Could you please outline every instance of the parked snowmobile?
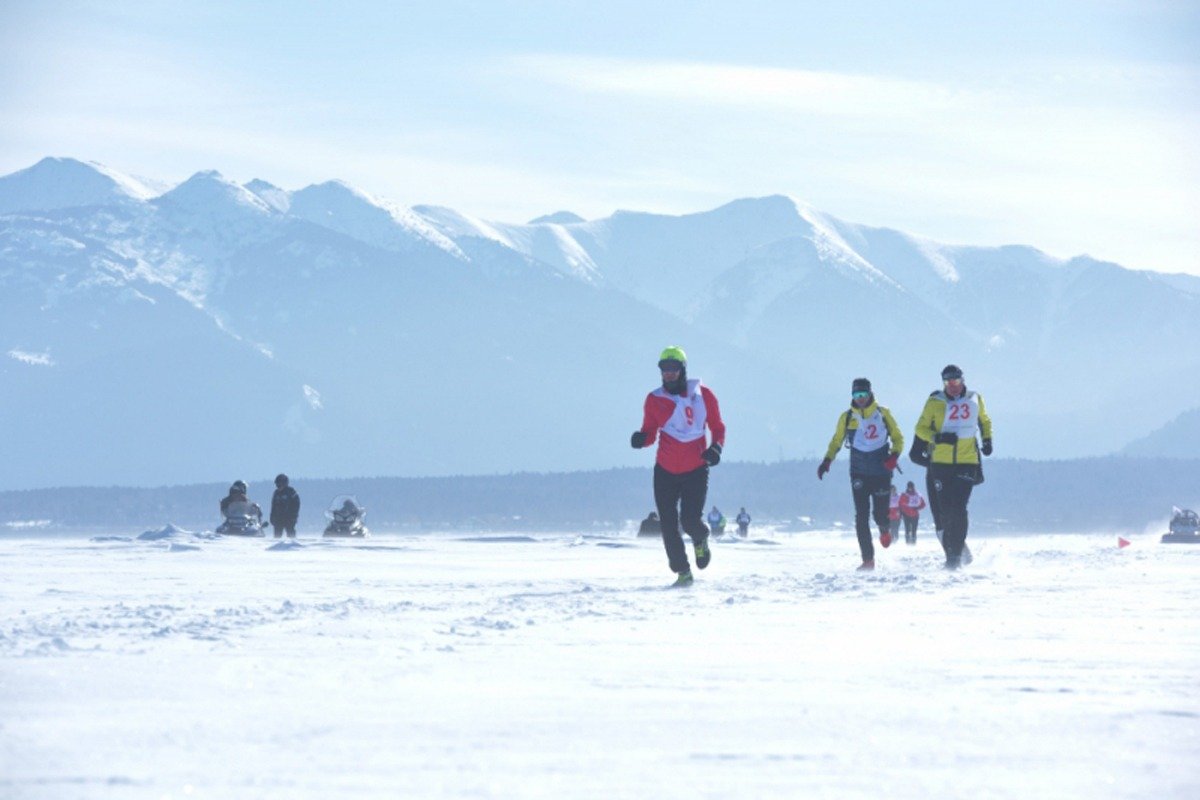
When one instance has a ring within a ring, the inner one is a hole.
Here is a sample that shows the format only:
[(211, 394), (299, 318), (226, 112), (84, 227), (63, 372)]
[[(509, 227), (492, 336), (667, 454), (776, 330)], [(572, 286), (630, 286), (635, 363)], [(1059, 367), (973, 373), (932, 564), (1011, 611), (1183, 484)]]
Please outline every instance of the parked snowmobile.
[(650, 512), (646, 519), (641, 521), (638, 532), (639, 537), (644, 536), (661, 537), (661, 524), (657, 512)]
[(325, 514), (330, 521), (324, 532), (324, 537), (356, 538), (364, 538), (369, 536), (369, 531), (363, 522), (366, 510), (359, 505), (355, 497), (348, 495), (338, 495), (331, 503)]
[(1161, 537), (1161, 543), (1200, 543), (1200, 518), (1194, 510), (1174, 508), (1168, 532)]
[(255, 537), (261, 537), (265, 535), (263, 528), (261, 509), (254, 503), (247, 500), (238, 500), (228, 504), (224, 512), (224, 521), (216, 528), (215, 533), (230, 536)]

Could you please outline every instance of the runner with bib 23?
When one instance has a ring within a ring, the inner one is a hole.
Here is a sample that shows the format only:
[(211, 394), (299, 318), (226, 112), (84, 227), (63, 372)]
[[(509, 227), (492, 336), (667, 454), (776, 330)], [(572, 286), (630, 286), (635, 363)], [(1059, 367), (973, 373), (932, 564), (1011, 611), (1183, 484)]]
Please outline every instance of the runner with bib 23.
[(889, 510), (892, 474), (903, 448), (903, 436), (890, 411), (877, 403), (868, 378), (857, 378), (853, 381), (851, 407), (840, 416), (826, 454), (817, 471), (818, 478), (823, 479), (839, 450), (844, 446), (850, 450), (850, 474), (855, 511), (855, 527), (862, 558), (859, 570), (873, 570), (875, 565), (869, 518), (873, 501), (873, 516), (879, 528), (881, 544), (886, 548), (890, 545), (893, 535), (889, 518)]
[[(966, 545), (969, 522), (967, 507), (973, 487), (983, 482), (981, 456), (990, 456), (992, 452), (992, 424), (981, 395), (966, 388), (961, 369), (952, 363), (942, 370), (943, 389), (930, 394), (916, 426), (915, 437), (930, 443), (928, 475), (932, 492), (931, 505), (936, 504), (938, 523), (943, 530), (942, 543), (948, 569), (957, 569), (962, 563), (970, 563), (970, 552)], [(977, 439), (977, 434), (982, 434), (982, 447)]]

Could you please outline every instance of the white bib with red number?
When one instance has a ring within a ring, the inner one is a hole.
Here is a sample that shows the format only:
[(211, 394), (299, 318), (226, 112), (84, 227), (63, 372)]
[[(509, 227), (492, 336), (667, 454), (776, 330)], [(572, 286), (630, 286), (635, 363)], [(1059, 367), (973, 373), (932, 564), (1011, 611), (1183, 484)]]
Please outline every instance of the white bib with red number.
[(978, 418), (979, 406), (974, 391), (966, 391), (964, 395), (956, 399), (951, 399), (948, 395), (944, 395), (946, 406), (941, 432), (955, 432), (960, 439), (975, 437), (978, 429)]
[(690, 442), (704, 437), (707, 412), (702, 393), (699, 391), (700, 380), (688, 380), (687, 395), (681, 396), (669, 394), (661, 388), (656, 391), (655, 395), (672, 400), (675, 404), (675, 411), (662, 428), (662, 432), (681, 442)]
[(857, 450), (865, 452), (875, 451), (887, 444), (887, 433), (886, 423), (877, 405), (874, 412), (871, 416), (861, 418), (852, 442), (852, 447)]

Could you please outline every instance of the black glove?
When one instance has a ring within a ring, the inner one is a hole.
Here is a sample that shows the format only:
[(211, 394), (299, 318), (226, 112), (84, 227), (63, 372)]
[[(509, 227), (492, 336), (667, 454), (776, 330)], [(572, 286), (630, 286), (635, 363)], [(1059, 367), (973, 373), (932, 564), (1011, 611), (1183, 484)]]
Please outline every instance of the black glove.
[(928, 451), (929, 443), (921, 438), (914, 438), (913, 444), (909, 452), (909, 457), (912, 462), (920, 466), (924, 466), (928, 467), (930, 463), (930, 459)]
[(829, 471), (831, 464), (831, 459), (825, 458), (818, 467), (817, 472), (818, 479), (823, 479), (824, 475)]
[(958, 435), (954, 432), (950, 432), (946, 433), (939, 433), (935, 435), (934, 440), (935, 444), (942, 444), (955, 445), (958, 440)]
[(631, 446), (635, 449), (639, 449), (646, 446), (646, 433), (640, 430), (639, 430), (632, 433), (630, 440)]
[(723, 447), (719, 444), (713, 443), (700, 455), (709, 467), (719, 464)]
[(991, 438), (984, 438), (982, 441), (982, 452), (984, 456), (990, 456), (993, 451), (993, 447)]

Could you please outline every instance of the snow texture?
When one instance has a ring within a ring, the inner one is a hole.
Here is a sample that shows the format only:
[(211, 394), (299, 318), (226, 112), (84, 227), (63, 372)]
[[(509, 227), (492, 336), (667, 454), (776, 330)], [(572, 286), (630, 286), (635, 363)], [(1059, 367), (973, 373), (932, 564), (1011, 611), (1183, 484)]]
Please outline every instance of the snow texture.
[(673, 590), (658, 541), (561, 535), (378, 537), (366, 542), (229, 540), (164, 527), (159, 538), (6, 535), (0, 542), (6, 580), (0, 585), (0, 794), (6, 797), (471, 797), (1186, 798), (1200, 795), (1194, 748), (1200, 729), (1200, 626), (1195, 625), (1200, 547), (1164, 546), (1147, 534), (1123, 550), (1110, 535), (973, 537), (976, 563), (959, 573), (944, 572), (934, 537), (880, 551), (876, 573), (855, 574), (857, 548), (850, 533), (781, 534), (753, 528), (750, 542), (715, 542), (713, 563), (689, 590)]

